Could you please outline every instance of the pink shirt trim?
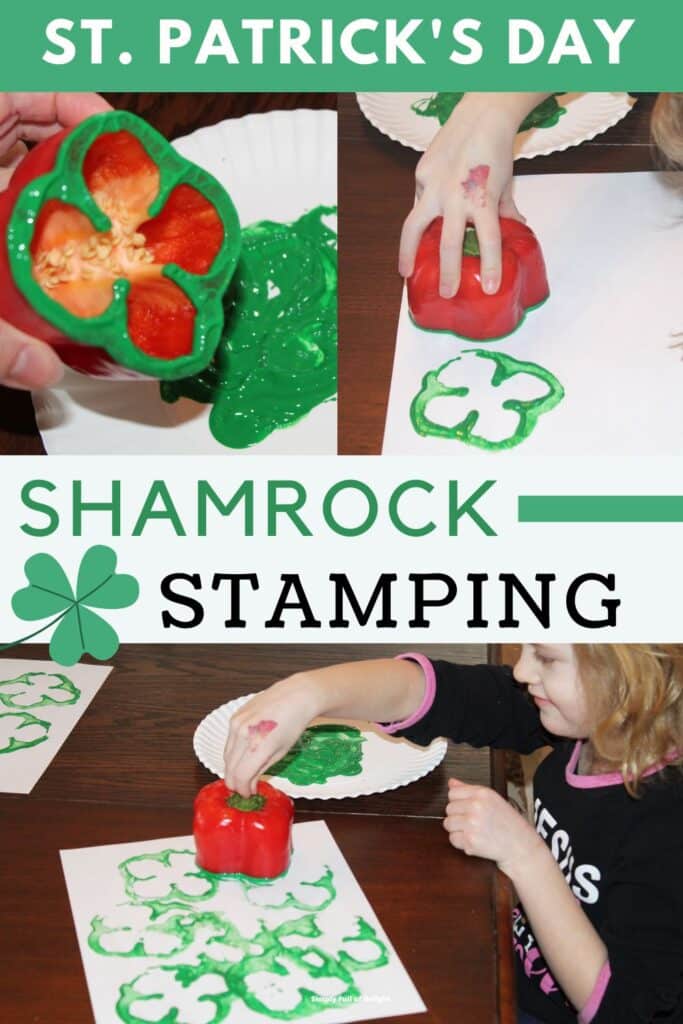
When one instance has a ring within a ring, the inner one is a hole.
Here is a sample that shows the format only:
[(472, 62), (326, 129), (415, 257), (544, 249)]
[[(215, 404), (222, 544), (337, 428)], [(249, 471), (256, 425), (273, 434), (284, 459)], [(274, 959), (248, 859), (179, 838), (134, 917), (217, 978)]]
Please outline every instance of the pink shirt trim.
[(424, 692), (422, 701), (418, 708), (407, 718), (402, 721), (384, 725), (379, 723), (379, 728), (386, 733), (392, 734), (407, 728), (415, 724), (425, 716), (432, 706), (436, 691), (436, 681), (434, 669), (430, 660), (420, 653), (406, 653), (397, 656), (396, 660), (411, 660), (418, 664), (423, 672), (425, 684)]
[(600, 1007), (608, 984), (611, 978), (611, 968), (608, 960), (606, 961), (599, 974), (593, 990), (586, 1004), (579, 1014), (578, 1020), (578, 1024), (590, 1024)]
[[(574, 749), (565, 769), (565, 775), (567, 783), (574, 788), (587, 789), (623, 784), (624, 780), (621, 772), (612, 772), (599, 774), (583, 775), (576, 774), (576, 770), (580, 756), (583, 741), (577, 740)], [(661, 771), (671, 761), (678, 759), (680, 753), (676, 750), (668, 759), (650, 767), (643, 774), (643, 778)]]

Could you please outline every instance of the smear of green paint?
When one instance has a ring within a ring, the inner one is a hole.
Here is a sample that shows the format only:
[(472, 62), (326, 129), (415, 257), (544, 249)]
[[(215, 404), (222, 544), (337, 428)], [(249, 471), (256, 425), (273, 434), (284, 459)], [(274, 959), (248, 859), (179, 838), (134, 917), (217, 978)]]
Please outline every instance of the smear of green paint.
[(433, 436), (462, 442), (488, 451), (501, 451), (517, 446), (530, 436), (536, 426), (540, 416), (554, 408), (564, 398), (564, 388), (552, 373), (539, 365), (529, 362), (523, 362), (503, 353), (477, 349), (466, 349), (462, 354), (472, 354), (479, 358), (490, 359), (496, 365), (489, 385), (495, 389), (517, 374), (528, 374), (544, 382), (549, 390), (539, 398), (527, 400), (508, 398), (502, 404), (503, 409), (517, 412), (519, 419), (515, 432), (501, 440), (492, 440), (474, 432), (480, 414), (477, 409), (470, 409), (464, 417), (452, 426), (437, 423), (429, 418), (426, 408), (434, 398), (446, 396), (466, 399), (471, 390), (466, 386), (447, 386), (439, 379), (442, 372), (451, 364), (461, 362), (461, 355), (424, 375), (421, 389), (411, 404), (410, 415), (415, 431), (423, 436)]
[(161, 396), (171, 403), (182, 396), (213, 405), (209, 421), (212, 434), (222, 445), (241, 449), (257, 443), (277, 429), (293, 424), (317, 405), (335, 396), (337, 379), (337, 268), (336, 235), (324, 222), (323, 217), (336, 213), (336, 207), (320, 206), (290, 224), (263, 221), (247, 227), (242, 234), (242, 255), (224, 300), (225, 326), (214, 360), (206, 370), (188, 379), (161, 383)]
[(362, 772), (362, 747), (365, 739), (359, 729), (349, 726), (328, 724), (315, 726), (306, 729), (284, 758), (270, 768), (268, 774), (285, 778), (297, 785), (303, 786), (326, 783), (330, 778), (340, 776), (355, 776)]
[[(464, 96), (465, 92), (439, 92), (429, 97), (420, 99), (411, 105), (411, 109), (417, 114), (421, 116), (437, 118), (441, 126), (446, 123), (454, 109)], [(561, 116), (566, 113), (566, 109), (557, 102), (556, 97), (559, 93), (549, 97), (536, 106), (527, 116), (518, 128), (518, 132), (523, 132), (535, 128), (548, 128), (557, 124)]]

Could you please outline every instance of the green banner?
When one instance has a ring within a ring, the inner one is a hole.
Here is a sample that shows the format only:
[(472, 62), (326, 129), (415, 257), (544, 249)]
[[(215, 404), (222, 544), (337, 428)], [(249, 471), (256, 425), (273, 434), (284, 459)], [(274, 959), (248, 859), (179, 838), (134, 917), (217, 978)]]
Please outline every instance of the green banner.
[(518, 500), (518, 521), (523, 522), (548, 523), (683, 523), (683, 495), (652, 495), (590, 496), (555, 495), (551, 496), (520, 496)]
[(497, 0), (490, 4), (369, 0), (323, 4), (309, 0), (261, 0), (232, 4), (196, 0), (191, 4), (165, 0), (70, 3), (56, 7), (53, 2), (37, 0), (10, 8), (0, 40), (0, 71), (3, 89), (18, 91), (54, 90), (323, 91), (390, 90), (681, 90), (680, 50), (683, 33), (683, 6), (612, 0), (550, 4), (530, 0), (514, 5)]

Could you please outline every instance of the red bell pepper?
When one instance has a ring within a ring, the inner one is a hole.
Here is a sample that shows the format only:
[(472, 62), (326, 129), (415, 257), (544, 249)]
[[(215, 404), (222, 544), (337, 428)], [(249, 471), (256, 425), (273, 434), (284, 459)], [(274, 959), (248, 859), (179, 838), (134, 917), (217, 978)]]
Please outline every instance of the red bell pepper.
[(199, 372), (212, 360), (223, 325), (222, 295), (234, 271), (240, 248), (240, 227), (234, 207), (223, 187), (210, 175), (175, 152), (168, 142), (145, 122), (129, 112), (115, 111), (93, 116), (37, 145), (20, 163), (0, 203), (0, 318), (53, 346), (66, 364), (96, 376), (150, 376), (173, 380)]
[(194, 833), (197, 863), (203, 870), (223, 874), (239, 874), (254, 878), (274, 878), (284, 873), (288, 868), (291, 854), (291, 834), (294, 806), (292, 800), (278, 789), (263, 781), (258, 782), (257, 794), (246, 798), (228, 788), (221, 779), (202, 788), (195, 799), (194, 810)]
[(461, 280), (458, 292), (451, 299), (439, 296), (440, 261), (439, 254), (443, 218), (436, 218), (423, 234), (417, 253), (414, 271), (407, 283), (409, 308), (414, 322), (424, 329), (447, 331), (471, 340), (493, 340), (509, 334), (519, 325), (527, 310), (543, 302), (550, 295), (541, 247), (531, 229), (519, 221), (508, 218), (500, 218), (502, 246), (502, 276), (500, 290), (492, 296), (482, 292), (479, 246), (474, 227), (466, 229), (463, 251)]

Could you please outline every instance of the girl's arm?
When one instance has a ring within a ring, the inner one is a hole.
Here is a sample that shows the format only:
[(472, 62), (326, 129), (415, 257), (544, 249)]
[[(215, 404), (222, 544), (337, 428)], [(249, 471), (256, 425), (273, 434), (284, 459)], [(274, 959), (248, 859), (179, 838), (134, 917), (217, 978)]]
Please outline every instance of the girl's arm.
[(540, 949), (555, 980), (579, 1013), (589, 1003), (608, 958), (607, 948), (576, 900), (549, 849), (527, 820), (496, 792), (484, 787), (466, 785), (454, 779), (450, 781), (449, 797), (444, 824), (453, 845), (469, 854), (493, 859), (513, 883)]
[(278, 682), (253, 698), (233, 716), (224, 756), (226, 785), (246, 796), (255, 792), (259, 775), (286, 754), (312, 719), (322, 715), (386, 722), (401, 721), (410, 717), (421, 705), (425, 689), (425, 677), (419, 665), (409, 660), (378, 659), (336, 665), (299, 673)]
[(589, 1002), (608, 959), (607, 948), (571, 891), (552, 854), (539, 836), (530, 855), (515, 861), (500, 861), (499, 866), (512, 881), (536, 939), (553, 977), (579, 1013)]

